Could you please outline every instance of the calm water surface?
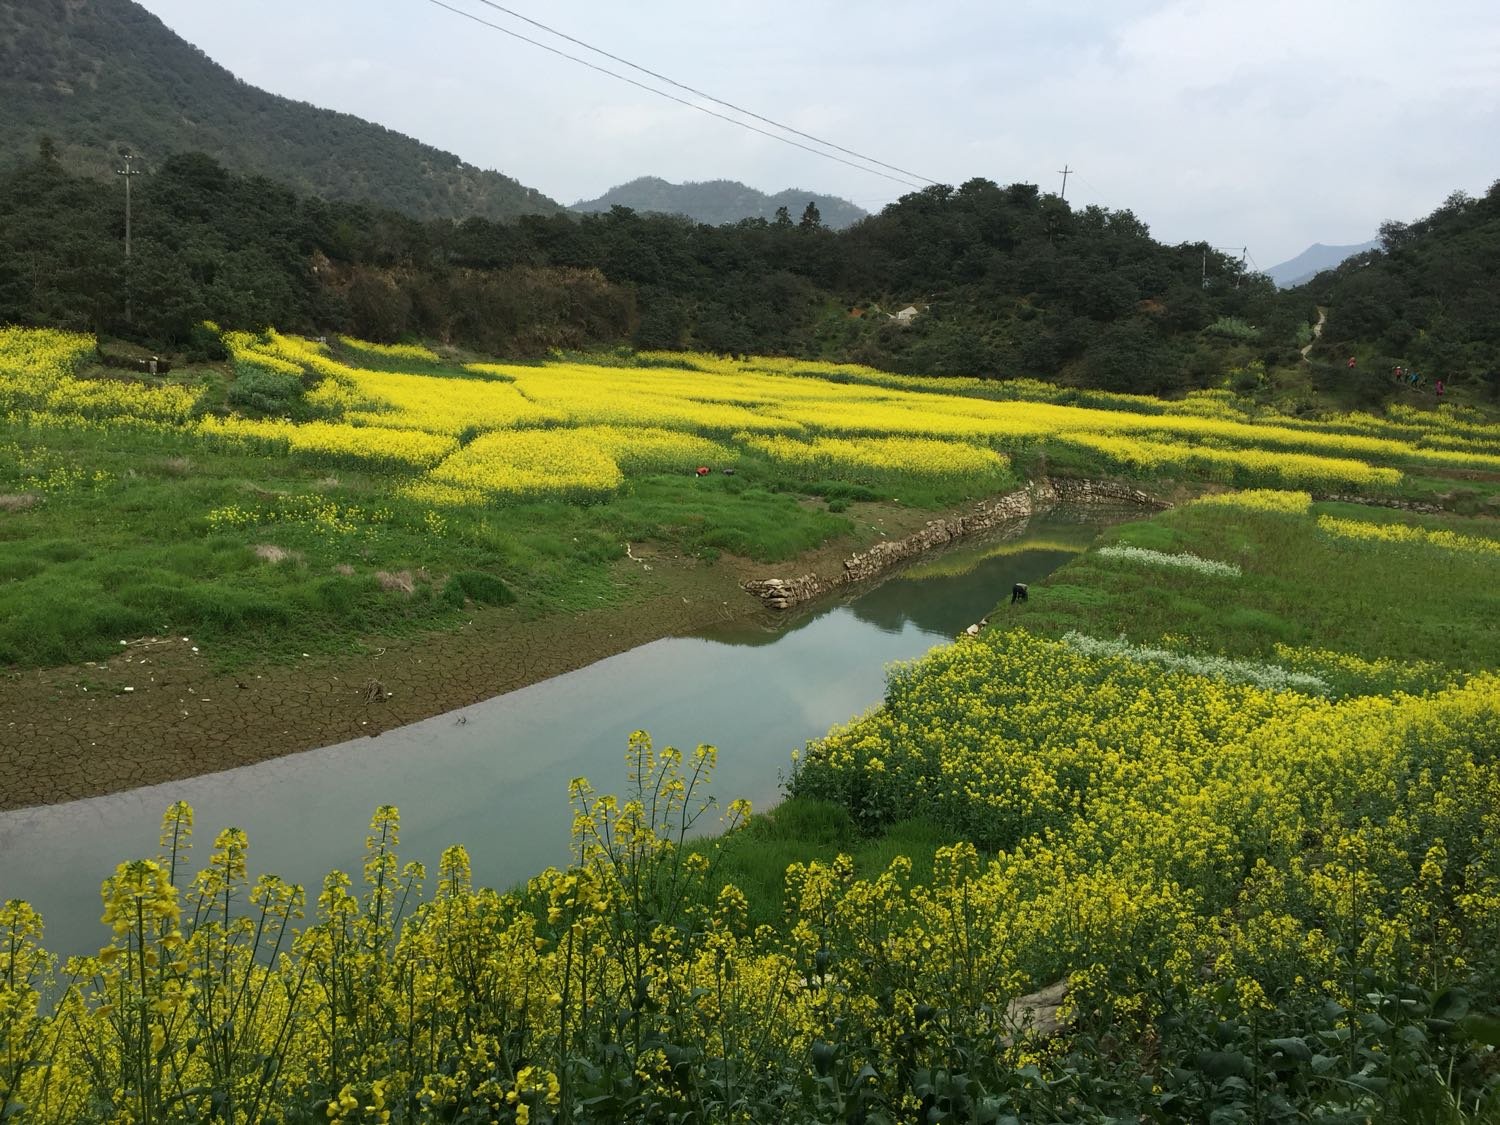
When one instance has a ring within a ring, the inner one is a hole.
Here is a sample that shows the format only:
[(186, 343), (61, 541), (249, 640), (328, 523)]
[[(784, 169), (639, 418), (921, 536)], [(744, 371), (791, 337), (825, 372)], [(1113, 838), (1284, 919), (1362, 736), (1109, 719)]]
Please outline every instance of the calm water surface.
[(104, 940), (98, 885), (121, 859), (155, 854), (161, 814), (175, 799), (187, 800), (196, 811), (196, 871), (221, 826), (237, 825), (249, 833), (251, 874), (267, 870), (308, 886), (311, 901), (328, 870), (339, 867), (358, 877), (365, 829), (375, 806), (397, 804), (402, 814), (401, 858), (421, 860), (432, 874), (442, 848), (460, 842), (470, 850), (475, 883), (507, 886), (568, 858), (568, 781), (582, 774), (604, 793), (624, 787), (626, 739), (635, 728), (649, 730), (658, 746), (714, 743), (721, 753), (713, 790), (724, 802), (743, 795), (763, 809), (779, 799), (779, 776), (805, 742), (881, 702), (886, 664), (919, 656), (989, 612), (1016, 581), (1034, 582), (1061, 566), (1093, 539), (1110, 514), (1063, 511), (929, 558), (880, 584), (800, 613), (718, 627), (694, 636), (662, 639), (518, 691), (379, 735), (206, 776), (66, 804), (0, 813), (0, 899), (27, 898), (47, 922), (46, 945), (60, 955), (95, 951)]

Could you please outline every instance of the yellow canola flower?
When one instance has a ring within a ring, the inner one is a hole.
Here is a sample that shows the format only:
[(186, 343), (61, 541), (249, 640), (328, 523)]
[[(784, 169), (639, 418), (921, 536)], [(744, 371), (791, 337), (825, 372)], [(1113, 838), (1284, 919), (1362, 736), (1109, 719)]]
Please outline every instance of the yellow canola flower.
[(1231, 507), (1262, 512), (1270, 512), (1302, 516), (1308, 513), (1312, 502), (1311, 495), (1304, 491), (1288, 491), (1268, 489), (1251, 489), (1241, 491), (1216, 494), (1200, 497), (1194, 504), (1213, 507)]
[(391, 359), (401, 359), (429, 363), (441, 362), (441, 357), (425, 346), (410, 344), (383, 344), (361, 340), (349, 336), (341, 335), (337, 338), (343, 346), (352, 350)]
[(613, 492), (624, 480), (619, 467), (609, 455), (577, 431), (563, 430), (500, 431), (486, 434), (451, 455), (428, 473), (428, 481), (460, 490), (465, 495), (480, 494), (499, 497), (553, 496), (574, 499), (596, 499)]
[(1166, 443), (1113, 434), (1102, 434), (1079, 431), (1064, 431), (1055, 435), (1060, 441), (1093, 451), (1129, 468), (1153, 472), (1169, 468), (1192, 471), (1212, 479), (1231, 481), (1243, 478), (1275, 480), (1288, 485), (1396, 485), (1402, 474), (1394, 468), (1374, 466), (1357, 460), (1298, 453)]
[(651, 427), (588, 426), (571, 431), (578, 438), (595, 446), (613, 459), (625, 474), (659, 472), (690, 471), (700, 464), (713, 467), (732, 466), (740, 456), (738, 450), (695, 434)]
[(358, 370), (348, 374), (346, 382), (366, 406), (345, 406), (350, 421), (455, 436), (511, 427), (548, 425), (563, 420), (562, 413), (537, 405), (521, 394), (513, 385), (492, 380), (449, 378), (428, 375)]
[(265, 445), (336, 462), (385, 464), (397, 467), (426, 467), (440, 461), (458, 446), (457, 440), (449, 436), (378, 426), (356, 426), (343, 423), (322, 421), (295, 423), (283, 420), (267, 420), (206, 416), (197, 423), (196, 432), (204, 437), (239, 444), (249, 443)]
[(1464, 535), (1445, 529), (1427, 529), (1406, 524), (1369, 522), (1322, 515), (1317, 520), (1318, 529), (1334, 537), (1391, 543), (1405, 543), (1463, 552), (1500, 555), (1500, 540), (1477, 536)]
[(913, 475), (934, 478), (1000, 476), (1010, 467), (1008, 458), (989, 449), (963, 443), (925, 438), (871, 438), (860, 440), (826, 437), (805, 441), (783, 436), (761, 437), (745, 434), (737, 437), (746, 446), (765, 454), (775, 461), (817, 475), (840, 476), (876, 475), (881, 476)]
[(150, 384), (115, 376), (79, 379), (73, 373), (94, 350), (94, 337), (48, 329), (4, 328), (0, 330), (0, 416), (30, 414), (74, 417), (106, 422), (117, 418), (180, 425), (190, 420), (199, 400), (198, 391), (176, 384)]

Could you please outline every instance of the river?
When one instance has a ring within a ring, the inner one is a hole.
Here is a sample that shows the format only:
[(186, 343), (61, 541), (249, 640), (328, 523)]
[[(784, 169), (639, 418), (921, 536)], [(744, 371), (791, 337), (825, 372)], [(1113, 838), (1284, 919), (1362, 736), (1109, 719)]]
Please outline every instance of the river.
[(624, 786), (626, 740), (633, 729), (649, 730), (658, 746), (715, 743), (720, 761), (712, 790), (722, 802), (747, 796), (759, 810), (776, 803), (793, 750), (881, 701), (887, 663), (915, 658), (952, 638), (1007, 597), (1013, 583), (1039, 581), (1084, 549), (1119, 511), (1058, 510), (927, 557), (880, 583), (777, 617), (762, 617), (656, 641), (511, 693), (381, 734), (220, 773), (64, 804), (0, 812), (0, 899), (25, 898), (44, 914), (47, 948), (62, 955), (96, 951), (108, 935), (99, 923), (101, 882), (119, 860), (154, 854), (162, 812), (181, 798), (197, 813), (193, 871), (206, 859), (218, 828), (233, 824), (249, 833), (251, 875), (266, 870), (307, 886), (309, 901), (333, 867), (358, 875), (366, 826), (375, 807), (388, 802), (401, 808), (401, 858), (421, 860), (433, 874), (441, 849), (455, 842), (468, 846), (475, 883), (506, 887), (569, 857), (569, 779), (585, 775), (601, 793)]

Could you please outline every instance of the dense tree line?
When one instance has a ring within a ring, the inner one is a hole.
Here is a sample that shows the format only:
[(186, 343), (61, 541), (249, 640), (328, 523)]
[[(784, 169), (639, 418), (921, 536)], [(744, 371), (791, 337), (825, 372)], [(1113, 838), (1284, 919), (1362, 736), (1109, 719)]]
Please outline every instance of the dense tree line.
[[(381, 341), (424, 336), (511, 355), (607, 344), (781, 354), (859, 361), (914, 373), (1045, 376), (1108, 388), (1169, 392), (1219, 379), (1228, 356), (1272, 358), (1289, 348), (1300, 313), (1289, 313), (1268, 282), (1198, 245), (1162, 246), (1131, 213), (1090, 207), (1078, 211), (1031, 185), (1002, 186), (983, 180), (917, 191), (844, 232), (826, 230), (815, 209), (717, 227), (617, 208), (601, 215), (421, 221), (396, 212), (304, 196), (264, 178), (236, 176), (203, 154), (179, 154), (134, 182), (133, 258), (124, 268), (122, 186), (71, 175), (46, 143), (34, 159), (0, 177), (0, 321), (68, 325), (181, 345), (204, 318), (239, 327), (277, 326), (309, 332), (347, 331)], [(919, 312), (908, 324), (893, 315), (908, 304)]]
[(555, 268), (518, 262), (501, 269), (476, 270), (449, 263), (426, 225), (398, 213), (302, 196), (267, 178), (234, 176), (202, 153), (172, 156), (154, 173), (134, 180), (131, 260), (125, 263), (123, 190), (119, 186), (69, 174), (46, 143), (37, 159), (0, 177), (0, 322), (56, 325), (118, 335), (168, 347), (191, 345), (202, 320), (214, 320), (226, 327), (276, 326), (315, 333), (341, 331), (386, 340), (412, 335), (460, 341), (488, 352), (530, 354), (553, 347), (587, 347), (628, 341), (635, 324), (633, 295), (588, 266)]
[(1380, 227), (1381, 248), (1348, 260), (1302, 287), (1304, 294), (1329, 307), (1322, 348), (1332, 358), (1361, 350), (1373, 364), (1413, 366), (1428, 376), (1481, 383), (1492, 393), (1500, 392), (1500, 180), (1480, 199), (1457, 191), (1428, 216), (1413, 223), (1387, 222)]

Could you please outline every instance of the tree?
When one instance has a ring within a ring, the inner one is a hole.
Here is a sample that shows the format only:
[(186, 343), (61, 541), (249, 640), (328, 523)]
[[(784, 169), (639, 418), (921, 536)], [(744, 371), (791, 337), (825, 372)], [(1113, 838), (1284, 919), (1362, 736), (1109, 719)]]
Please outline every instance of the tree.
[(820, 213), (814, 201), (808, 201), (798, 225), (801, 230), (809, 231), (822, 229), (822, 222)]
[(774, 225), (779, 228), (788, 228), (792, 226), (788, 208), (784, 205), (776, 208), (774, 219)]

